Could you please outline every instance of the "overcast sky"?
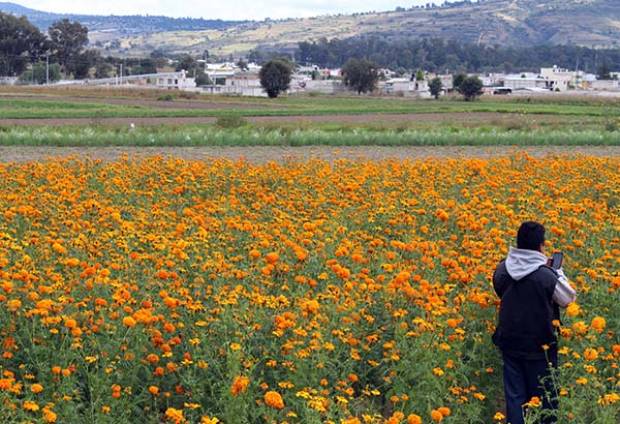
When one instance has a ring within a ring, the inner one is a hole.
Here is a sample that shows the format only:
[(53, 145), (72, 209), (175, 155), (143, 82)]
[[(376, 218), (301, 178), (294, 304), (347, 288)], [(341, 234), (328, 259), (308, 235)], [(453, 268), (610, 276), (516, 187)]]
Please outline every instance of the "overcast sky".
[[(274, 0), (230, 0), (226, 1), (206, 0), (89, 0), (85, 1), (65, 0), (7, 0), (32, 8), (46, 11), (63, 13), (100, 14), (106, 15), (111, 14), (121, 15), (136, 14), (164, 15), (175, 17), (186, 17), (186, 16), (235, 20), (274, 18), (303, 17), (335, 13), (344, 13), (392, 10), (399, 5), (405, 7), (424, 4), (433, 0)], [(444, 2), (440, 0), (436, 3)]]

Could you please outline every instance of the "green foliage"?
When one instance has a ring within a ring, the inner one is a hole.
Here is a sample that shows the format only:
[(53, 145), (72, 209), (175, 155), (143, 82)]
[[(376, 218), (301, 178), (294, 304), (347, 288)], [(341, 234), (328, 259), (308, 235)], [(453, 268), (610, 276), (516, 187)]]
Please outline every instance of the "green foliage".
[(582, 69), (596, 69), (599, 63), (620, 64), (620, 48), (606, 49), (591, 48), (574, 45), (532, 45), (521, 47), (501, 45), (488, 45), (435, 38), (404, 37), (400, 36), (390, 37), (372, 35), (338, 39), (323, 39), (313, 42), (300, 42), (295, 55), (297, 62), (325, 67), (340, 67), (350, 58), (370, 58), (380, 66), (396, 70), (400, 68), (411, 69), (423, 69), (435, 72), (513, 72), (527, 70), (539, 72), (540, 68), (553, 64), (572, 69), (577, 61)]
[(460, 74), (455, 74), (453, 77), (453, 88), (458, 91), (458, 90), (460, 86), (467, 77), (467, 75), (462, 73), (458, 73)]
[(482, 81), (476, 76), (466, 77), (459, 85), (458, 88), (459, 93), (461, 93), (466, 101), (473, 101), (483, 93), (482, 89), (483, 85)]
[(440, 78), (436, 77), (431, 80), (429, 84), (429, 88), (431, 95), (435, 97), (435, 99), (438, 99), (441, 92), (443, 88), (442, 80)]
[(109, 63), (102, 61), (98, 61), (95, 65), (95, 78), (101, 79), (104, 78), (109, 78), (113, 68)]
[(37, 61), (43, 56), (49, 47), (48, 43), (44, 35), (24, 17), (18, 18), (12, 15), (0, 12), (0, 76), (14, 76), (22, 74), (30, 63)]
[(190, 55), (187, 54), (180, 57), (176, 66), (176, 70), (177, 72), (182, 70), (186, 71), (188, 76), (193, 77), (195, 76), (199, 67), (198, 62)]
[(379, 78), (377, 65), (373, 62), (363, 59), (357, 59), (353, 58), (348, 60), (342, 69), (343, 79), (345, 85), (359, 94), (373, 91), (376, 87)]
[(88, 43), (88, 28), (82, 25), (78, 22), (72, 22), (67, 19), (63, 19), (56, 22), (49, 28), (48, 32), (51, 44), (51, 49), (55, 57), (63, 68), (64, 72), (73, 74), (77, 72), (80, 76), (84, 74), (84, 64), (88, 57), (81, 56), (82, 51)]
[(597, 75), (598, 79), (605, 80), (610, 80), (611, 78), (610, 72), (611, 72), (609, 65), (606, 60), (603, 60), (601, 64), (599, 66), (597, 70)]
[(211, 85), (213, 84), (211, 80), (208, 75), (204, 72), (203, 71), (199, 71), (196, 75), (195, 80), (196, 84), (198, 87), (202, 86)]
[(173, 101), (175, 97), (171, 94), (162, 94), (164, 95), (160, 95), (157, 99), (159, 101)]
[(269, 98), (277, 98), (279, 94), (288, 90), (291, 81), (293, 69), (290, 63), (283, 60), (272, 60), (264, 64), (261, 69), (259, 75), (261, 85), (266, 92)]
[(225, 115), (227, 116), (222, 116), (218, 118), (216, 122), (216, 126), (223, 129), (233, 129), (242, 127), (247, 125), (247, 121), (242, 117), (238, 115)]
[(620, 146), (620, 131), (582, 130), (557, 130), (494, 128), (466, 128), (445, 126), (428, 129), (371, 129), (357, 128), (319, 129), (257, 128), (249, 125), (245, 119), (237, 115), (219, 117), (215, 126), (178, 128), (173, 126), (139, 127), (134, 129), (99, 126), (95, 128), (4, 127), (0, 132), (0, 145), (47, 146), (321, 146), (537, 146)]
[[(47, 74), (46, 63), (37, 63), (30, 69), (21, 74), (19, 78), (19, 82), (25, 84), (45, 84), (47, 81)], [(60, 80), (61, 74), (60, 69), (60, 65), (56, 64), (50, 64), (49, 69), (49, 82), (55, 82)]]

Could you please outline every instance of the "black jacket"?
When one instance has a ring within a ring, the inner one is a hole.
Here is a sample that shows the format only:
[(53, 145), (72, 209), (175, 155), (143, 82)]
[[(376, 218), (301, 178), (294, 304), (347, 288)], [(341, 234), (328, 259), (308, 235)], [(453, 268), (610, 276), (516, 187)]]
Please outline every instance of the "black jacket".
[[(550, 267), (542, 266), (517, 282), (507, 272), (505, 262), (502, 260), (495, 271), (493, 278), (494, 290), (501, 300), (498, 324), (492, 340), (505, 354), (526, 359), (543, 359), (552, 355), (557, 355), (557, 337), (552, 321), (560, 319), (559, 306), (551, 299), (559, 280), (556, 274)], [(543, 345), (549, 346), (549, 350), (545, 352)]]

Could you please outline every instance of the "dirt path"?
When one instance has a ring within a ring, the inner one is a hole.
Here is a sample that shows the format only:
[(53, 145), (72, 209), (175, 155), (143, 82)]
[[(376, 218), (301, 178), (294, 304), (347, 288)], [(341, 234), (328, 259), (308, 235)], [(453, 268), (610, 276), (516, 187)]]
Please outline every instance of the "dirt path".
[(255, 109), (273, 108), (278, 106), (259, 103), (246, 103), (232, 100), (222, 101), (210, 101), (207, 99), (200, 99), (196, 100), (188, 99), (159, 100), (155, 99), (135, 98), (135, 99), (115, 97), (65, 96), (43, 95), (32, 95), (26, 94), (22, 95), (12, 94), (4, 94), (0, 92), (0, 99), (33, 100), (38, 100), (63, 103), (67, 102), (72, 103), (107, 104), (125, 106), (143, 106), (158, 109), (187, 109), (220, 110)]
[[(289, 116), (259, 116), (246, 118), (249, 122), (260, 124), (295, 123), (333, 123), (350, 124), (381, 123), (393, 124), (404, 123), (448, 123), (479, 124), (484, 123), (494, 125), (499, 125), (508, 123), (515, 124), (558, 123), (576, 119), (572, 117), (553, 115), (524, 115), (508, 113), (480, 112), (478, 113), (421, 113), (399, 114), (381, 114), (377, 113), (352, 115), (339, 114), (331, 115)], [(88, 126), (93, 124), (111, 126), (127, 126), (133, 123), (138, 126), (214, 124), (217, 118), (209, 117), (186, 117), (170, 118), (166, 117), (152, 118), (122, 118), (73, 118), (59, 119), (55, 118), (35, 119), (0, 119), (0, 126)]]
[(63, 158), (70, 157), (83, 159), (87, 158), (108, 161), (115, 160), (127, 156), (134, 159), (156, 156), (173, 157), (189, 160), (211, 160), (216, 159), (245, 160), (255, 163), (263, 163), (271, 161), (302, 161), (312, 159), (331, 161), (342, 159), (362, 160), (405, 159), (444, 158), (471, 158), (475, 157), (486, 158), (509, 155), (524, 151), (536, 157), (561, 154), (572, 155), (584, 154), (597, 156), (620, 157), (620, 146), (610, 147), (482, 147), (465, 146), (461, 147), (339, 147), (317, 146), (293, 147), (94, 147), (12, 147), (0, 146), (0, 162), (17, 162), (42, 161), (54, 158)]

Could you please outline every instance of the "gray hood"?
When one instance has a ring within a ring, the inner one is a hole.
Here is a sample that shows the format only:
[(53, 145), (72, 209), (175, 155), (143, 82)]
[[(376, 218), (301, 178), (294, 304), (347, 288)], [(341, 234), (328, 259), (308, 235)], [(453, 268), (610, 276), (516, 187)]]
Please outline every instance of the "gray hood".
[(535, 271), (541, 266), (547, 264), (548, 258), (542, 253), (538, 251), (526, 249), (520, 249), (511, 247), (505, 262), (507, 272), (514, 280), (518, 281)]

